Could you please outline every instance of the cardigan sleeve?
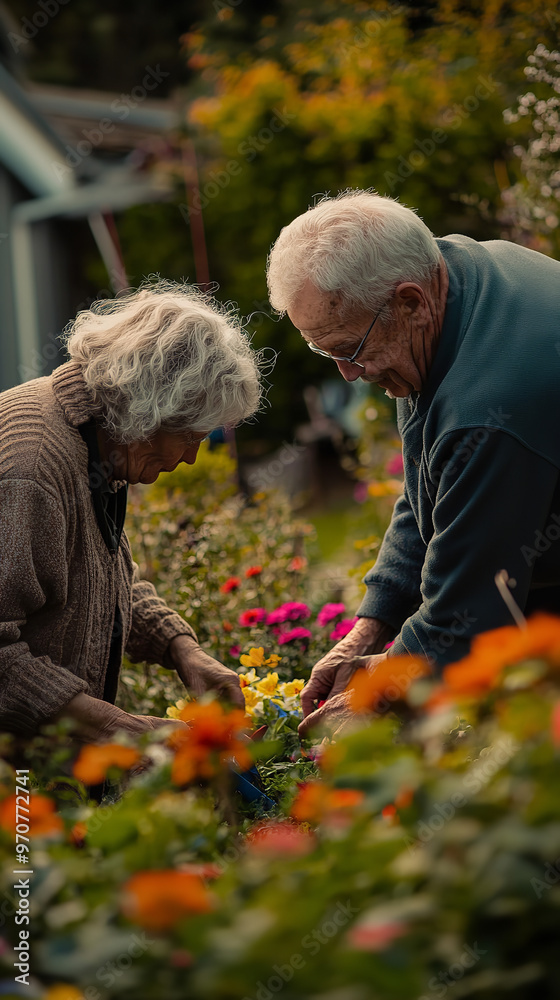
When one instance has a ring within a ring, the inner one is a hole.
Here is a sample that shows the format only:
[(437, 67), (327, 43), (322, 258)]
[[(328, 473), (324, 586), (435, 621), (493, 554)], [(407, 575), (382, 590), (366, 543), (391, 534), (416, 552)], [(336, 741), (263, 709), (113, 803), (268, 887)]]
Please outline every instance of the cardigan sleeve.
[(427, 548), (419, 535), (418, 526), (405, 489), (404, 493), (396, 502), (390, 524), (385, 534), (376, 563), (368, 572), (363, 581), (367, 586), (367, 591), (357, 612), (358, 616), (376, 618), (391, 626), (398, 632), (404, 622), (420, 604), (421, 575)]
[(180, 634), (189, 635), (198, 640), (195, 631), (179, 614), (170, 609), (164, 600), (159, 597), (153, 584), (139, 578), (138, 566), (134, 562), (134, 573), (132, 589), (132, 615), (131, 628), (125, 652), (133, 662), (142, 662), (159, 663), (169, 668), (173, 666), (166, 656), (170, 641)]
[(6, 479), (0, 482), (0, 727), (24, 736), (34, 734), (39, 726), (61, 710), (76, 694), (88, 690), (87, 683), (69, 670), (53, 661), (46, 655), (34, 655), (25, 639), (27, 622), (33, 617), (48, 613), (49, 606), (63, 606), (66, 600), (67, 586), (66, 527), (62, 508), (40, 484), (30, 480)]
[(558, 555), (560, 540), (559, 472), (556, 468), (505, 432), (486, 429), (475, 449), (460, 446), (473, 441), (473, 431), (451, 434), (434, 450), (429, 470), (434, 489), (433, 534), (426, 551), (421, 584), (422, 602), (416, 612), (406, 620), (389, 653), (395, 655), (408, 653), (426, 656), (437, 669), (466, 655), (473, 635), (511, 623), (511, 615), (499, 594), (493, 578), (503, 568), (517, 582), (512, 595), (523, 612), (530, 591), (536, 582), (543, 586), (558, 579)]

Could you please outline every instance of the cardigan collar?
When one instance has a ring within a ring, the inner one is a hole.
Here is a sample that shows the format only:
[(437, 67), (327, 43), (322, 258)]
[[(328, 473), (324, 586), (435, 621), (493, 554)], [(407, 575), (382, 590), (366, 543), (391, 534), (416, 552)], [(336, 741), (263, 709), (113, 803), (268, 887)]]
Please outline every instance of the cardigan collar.
[(100, 404), (96, 403), (93, 395), (87, 386), (83, 377), (81, 365), (75, 361), (70, 361), (55, 369), (51, 376), (53, 392), (63, 411), (66, 422), (71, 426), (75, 428), (89, 421), (92, 417), (97, 418), (103, 414)]

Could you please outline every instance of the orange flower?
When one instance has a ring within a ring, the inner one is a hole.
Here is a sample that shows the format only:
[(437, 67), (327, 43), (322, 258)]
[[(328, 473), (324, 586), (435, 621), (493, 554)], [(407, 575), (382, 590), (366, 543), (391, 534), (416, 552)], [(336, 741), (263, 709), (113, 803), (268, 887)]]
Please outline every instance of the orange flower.
[(230, 577), (219, 588), (222, 593), (228, 593), (239, 588), (242, 580), (238, 577)]
[(560, 618), (543, 613), (538, 613), (529, 620), (526, 627), (508, 626), (480, 634), (473, 639), (469, 655), (463, 659), (446, 667), (443, 677), (447, 689), (454, 693), (475, 696), (485, 693), (497, 685), (503, 668), (529, 658), (544, 658), (554, 666), (560, 666)]
[(245, 574), (246, 578), (250, 578), (262, 574), (262, 566), (258, 565), (250, 567), (246, 570)]
[(352, 810), (363, 801), (364, 792), (353, 789), (335, 789), (321, 781), (309, 781), (299, 786), (297, 796), (291, 808), (291, 816), (298, 821), (305, 821), (318, 822), (332, 814), (347, 810)]
[(232, 631), (233, 627), (232, 623), (226, 620), (222, 620), (222, 626), (223, 630), (227, 633), (229, 633)]
[(180, 920), (192, 914), (208, 912), (211, 908), (211, 898), (202, 880), (194, 874), (171, 869), (140, 872), (132, 876), (123, 887), (125, 894), (122, 905), (123, 914), (134, 922), (152, 931), (161, 931), (171, 928)]
[(557, 702), (553, 709), (551, 719), (551, 730), (552, 740), (555, 746), (560, 746), (560, 702)]
[(385, 660), (380, 661), (371, 672), (366, 669), (361, 669), (356, 672), (347, 688), (350, 692), (350, 706), (354, 712), (374, 710), (381, 699), (385, 697), (394, 700), (402, 698), (414, 680), (431, 672), (427, 662), (418, 657), (408, 656), (387, 656)]
[(175, 783), (181, 785), (186, 784), (197, 778), (210, 778), (226, 763), (234, 757), (241, 770), (249, 768), (253, 762), (243, 738), (245, 727), (245, 713), (237, 708), (226, 712), (218, 702), (214, 701), (206, 704), (194, 702), (188, 703), (179, 714), (179, 718), (188, 724), (189, 728), (185, 730), (181, 729), (171, 734), (167, 743), (175, 750), (171, 776)]
[(69, 837), (70, 842), (79, 847), (83, 845), (87, 832), (87, 825), (83, 822), (77, 821), (70, 830)]
[[(18, 806), (19, 810), (20, 822), (29, 820), (29, 837), (39, 837), (54, 833), (60, 833), (64, 828), (63, 820), (56, 813), (56, 805), (53, 799), (37, 794), (31, 794), (29, 800), (29, 815), (24, 809), (26, 802), (21, 798)], [(14, 793), (0, 803), (0, 826), (16, 838), (16, 794)]]
[(106, 777), (109, 768), (116, 767), (126, 770), (130, 769), (141, 757), (140, 751), (133, 748), (114, 743), (94, 744), (84, 746), (73, 766), (73, 775), (86, 785), (94, 785), (103, 781)]
[(312, 851), (315, 845), (315, 839), (310, 832), (304, 831), (287, 821), (279, 821), (260, 826), (249, 833), (246, 839), (247, 845), (254, 854), (273, 857), (290, 855), (295, 856), (302, 856)]

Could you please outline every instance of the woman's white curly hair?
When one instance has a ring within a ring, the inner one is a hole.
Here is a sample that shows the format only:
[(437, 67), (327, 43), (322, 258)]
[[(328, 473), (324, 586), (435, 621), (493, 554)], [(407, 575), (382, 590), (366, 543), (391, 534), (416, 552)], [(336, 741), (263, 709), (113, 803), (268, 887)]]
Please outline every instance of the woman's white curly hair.
[(233, 307), (223, 305), (194, 286), (165, 280), (147, 280), (140, 287), (113, 300), (99, 300), (83, 311), (67, 326), (62, 336), (71, 359), (79, 363), (86, 383), (102, 415), (103, 426), (113, 440), (124, 443), (147, 440), (160, 429), (172, 432), (208, 432), (220, 426), (236, 426), (258, 410), (262, 394), (261, 355), (253, 350)]

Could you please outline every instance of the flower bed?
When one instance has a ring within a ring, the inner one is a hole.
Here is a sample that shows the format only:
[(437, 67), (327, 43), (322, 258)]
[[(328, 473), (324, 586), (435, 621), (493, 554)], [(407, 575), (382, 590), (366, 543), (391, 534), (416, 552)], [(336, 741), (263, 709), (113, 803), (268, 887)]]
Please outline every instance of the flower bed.
[[(478, 637), (468, 659), (447, 669), (442, 686), (418, 675), (417, 662), (399, 656), (380, 678), (366, 674), (355, 677), (354, 700), (361, 724), (334, 744), (321, 746), (318, 762), (305, 749), (294, 752), (295, 729), (277, 724), (283, 719), (297, 723), (290, 700), (298, 696), (258, 647), (247, 654), (246, 687), (263, 695), (257, 723), (270, 712), (270, 730), (259, 743), (245, 739), (243, 712), (223, 710), (216, 702), (187, 703), (180, 712), (192, 728), (170, 739), (157, 732), (134, 745), (84, 749), (72, 767), (88, 783), (106, 772), (120, 780), (123, 794), (99, 807), (89, 801), (81, 782), (54, 783), (69, 747), (54, 731), (28, 750), (40, 785), (31, 794), (31, 948), (34, 976), (22, 995), (45, 1000), (263, 998), (281, 991), (287, 997), (434, 998), (453, 988), (458, 996), (555, 997), (557, 973), (556, 934), (560, 876), (560, 810), (556, 788), (560, 734), (560, 620), (538, 616), (523, 630), (513, 627)], [(19, 926), (15, 923), (13, 771), (3, 764), (0, 815), (3, 894), (2, 963), (4, 983), (13, 982)], [(246, 805), (234, 790), (234, 770), (246, 768), (257, 759), (266, 791), (276, 802), (273, 814)], [(130, 777), (140, 755), (153, 766)]]

